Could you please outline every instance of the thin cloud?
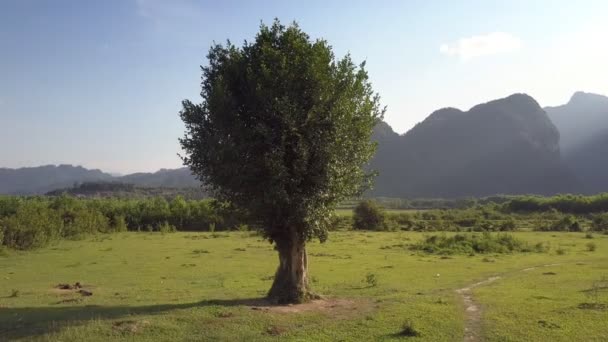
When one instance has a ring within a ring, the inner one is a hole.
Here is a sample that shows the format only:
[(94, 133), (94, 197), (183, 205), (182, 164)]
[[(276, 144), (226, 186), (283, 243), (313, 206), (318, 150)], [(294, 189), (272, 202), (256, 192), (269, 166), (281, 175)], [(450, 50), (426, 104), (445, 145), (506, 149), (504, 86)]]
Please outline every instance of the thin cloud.
[(441, 45), (440, 49), (440, 53), (450, 56), (460, 57), (460, 60), (467, 61), (473, 58), (484, 56), (511, 52), (519, 50), (522, 46), (522, 43), (520, 39), (508, 33), (500, 32), (495, 32), (484, 35), (481, 35), (463, 38), (451, 43)]
[(201, 8), (194, 2), (187, 0), (176, 0), (172, 1), (156, 0), (135, 0), (136, 10), (137, 15), (156, 21), (176, 20), (196, 18), (202, 14)]

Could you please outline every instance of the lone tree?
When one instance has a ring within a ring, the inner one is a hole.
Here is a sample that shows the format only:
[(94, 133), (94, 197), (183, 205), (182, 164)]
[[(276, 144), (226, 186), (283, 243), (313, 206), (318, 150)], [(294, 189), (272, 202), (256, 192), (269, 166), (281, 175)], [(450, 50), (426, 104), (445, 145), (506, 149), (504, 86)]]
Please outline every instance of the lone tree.
[(294, 23), (286, 28), (276, 19), (270, 27), (263, 24), (253, 43), (246, 42), (239, 48), (229, 42), (225, 45), (215, 44), (209, 49), (207, 66), (202, 67), (202, 102), (197, 105), (185, 99), (180, 115), (185, 125), (185, 133), (180, 142), (185, 152), (182, 160), (216, 198), (247, 210), (260, 226), (266, 238), (275, 243), (280, 263), (267, 297), (274, 303), (299, 303), (313, 298), (307, 280), (307, 258), (305, 247), (307, 241), (317, 237), (322, 242), (327, 239), (327, 228), (335, 207), (341, 200), (357, 194), (371, 183), (371, 177), (363, 169), (375, 151), (375, 144), (370, 141), (373, 128), (385, 111), (379, 104), (379, 97), (373, 91), (363, 64), (356, 66), (349, 56), (336, 60), (330, 46), (323, 40), (313, 41)]

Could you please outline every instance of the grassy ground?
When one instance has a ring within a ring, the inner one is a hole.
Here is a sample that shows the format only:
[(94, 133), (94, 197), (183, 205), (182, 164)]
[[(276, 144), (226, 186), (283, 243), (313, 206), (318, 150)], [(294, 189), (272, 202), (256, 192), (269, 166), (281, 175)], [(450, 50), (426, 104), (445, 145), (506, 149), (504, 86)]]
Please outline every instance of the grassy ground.
[[(608, 303), (608, 289), (598, 288), (594, 296), (588, 294), (594, 283), (608, 276), (608, 236), (597, 235), (592, 239), (585, 239), (583, 233), (513, 233), (518, 237), (531, 242), (549, 242), (552, 248), (548, 253), (445, 257), (412, 253), (403, 246), (422, 238), (424, 234), (407, 232), (386, 233), (356, 232), (333, 233), (326, 244), (311, 243), (309, 247), (310, 273), (314, 289), (330, 298), (341, 298), (346, 302), (322, 309), (293, 313), (251, 309), (250, 300), (263, 297), (270, 286), (277, 261), (276, 253), (270, 244), (249, 233), (126, 233), (96, 237), (81, 241), (64, 241), (45, 249), (29, 252), (12, 252), (0, 257), (0, 341), (13, 339), (62, 341), (153, 340), (266, 341), (283, 340), (304, 341), (399, 340), (402, 324), (409, 319), (421, 336), (412, 340), (429, 341), (458, 341), (463, 339), (466, 316), (462, 301), (455, 290), (498, 274), (502, 279), (474, 289), (473, 294), (483, 310), (480, 334), (488, 341), (608, 341), (608, 311), (600, 303)], [(75, 291), (54, 289), (55, 284), (82, 282), (92, 296), (83, 296)], [(527, 268), (547, 264), (558, 265), (522, 271)], [(586, 245), (595, 242), (596, 251), (588, 251)]]

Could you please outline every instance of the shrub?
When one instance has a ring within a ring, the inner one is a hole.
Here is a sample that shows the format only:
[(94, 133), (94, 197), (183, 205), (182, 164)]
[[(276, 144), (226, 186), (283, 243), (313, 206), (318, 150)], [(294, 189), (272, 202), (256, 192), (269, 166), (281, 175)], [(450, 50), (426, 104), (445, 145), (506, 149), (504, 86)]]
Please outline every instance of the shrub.
[(128, 230), (128, 229), (125, 217), (122, 215), (115, 215), (117, 216), (112, 216), (109, 221), (109, 227), (111, 231), (116, 232), (123, 232)]
[(73, 239), (81, 237), (84, 235), (99, 232), (108, 232), (110, 228), (109, 220), (100, 212), (86, 209), (81, 209), (71, 212), (62, 214), (63, 222), (63, 228), (61, 233), (61, 237)]
[(402, 325), (401, 330), (398, 334), (399, 336), (410, 337), (416, 337), (420, 336), (420, 333), (416, 330), (412, 321), (410, 320), (406, 320)]
[(377, 286), (378, 282), (378, 279), (376, 275), (372, 273), (368, 273), (365, 278), (365, 282), (369, 285), (367, 286), (373, 287)]
[(601, 232), (608, 232), (608, 213), (605, 213), (594, 216), (592, 220), (591, 229), (592, 231)]
[(385, 215), (384, 211), (373, 201), (365, 200), (367, 201), (363, 201), (356, 206), (354, 210), (353, 223), (353, 228), (360, 230), (384, 230)]
[(329, 226), (329, 229), (333, 231), (340, 230), (348, 230), (352, 229), (353, 224), (353, 220), (352, 217), (348, 216), (344, 216), (334, 215), (331, 219)]
[(591, 252), (595, 251), (597, 247), (595, 243), (591, 242), (587, 243), (586, 246), (587, 250)]
[(382, 226), (382, 230), (385, 231), (396, 231), (400, 229), (400, 227), (396, 220), (389, 216), (385, 216), (384, 222), (383, 222)]
[(158, 225), (158, 231), (162, 233), (166, 233), (175, 232), (176, 230), (175, 226), (166, 221), (164, 221)]
[(508, 218), (508, 219), (502, 222), (499, 226), (499, 230), (502, 231), (514, 231), (516, 228), (516, 223), (514, 219), (512, 218)]
[(433, 254), (473, 254), (525, 252), (539, 251), (538, 249), (531, 247), (526, 243), (508, 234), (492, 234), (487, 232), (482, 234), (457, 234), (450, 236), (444, 234), (428, 236), (422, 241), (411, 246), (410, 249)]
[(540, 227), (540, 228), (536, 230), (545, 231), (551, 231), (572, 232), (578, 232), (582, 231), (582, 225), (577, 218), (571, 215), (567, 215), (561, 219), (549, 225)]
[(4, 219), (2, 223), (4, 233), (4, 245), (10, 248), (25, 250), (44, 246), (53, 240), (61, 236), (63, 225), (61, 217), (55, 212), (41, 205), (35, 204), (21, 206), (14, 215)]

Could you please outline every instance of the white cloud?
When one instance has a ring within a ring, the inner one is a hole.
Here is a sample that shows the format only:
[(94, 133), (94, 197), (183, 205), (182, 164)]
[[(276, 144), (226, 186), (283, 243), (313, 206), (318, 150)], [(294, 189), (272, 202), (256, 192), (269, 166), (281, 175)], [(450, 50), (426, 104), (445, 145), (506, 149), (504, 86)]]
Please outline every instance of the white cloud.
[(461, 60), (466, 61), (476, 57), (512, 52), (518, 50), (522, 47), (522, 43), (520, 39), (508, 33), (500, 32), (489, 33), (489, 34), (470, 37), (466, 38), (462, 38), (455, 42), (441, 45), (440, 50), (441, 53), (449, 56), (458, 56)]

